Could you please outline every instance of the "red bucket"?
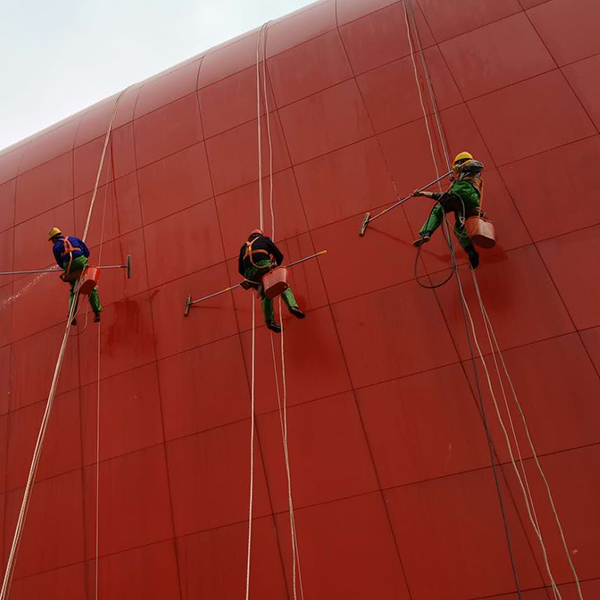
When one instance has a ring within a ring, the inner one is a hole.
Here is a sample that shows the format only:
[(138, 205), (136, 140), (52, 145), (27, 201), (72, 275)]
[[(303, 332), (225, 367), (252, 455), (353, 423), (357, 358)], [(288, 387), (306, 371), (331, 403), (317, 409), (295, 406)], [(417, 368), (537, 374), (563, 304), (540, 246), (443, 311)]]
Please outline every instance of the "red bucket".
[(85, 271), (82, 277), (82, 281), (80, 287), (80, 293), (85, 295), (89, 295), (93, 291), (97, 284), (100, 274), (100, 270), (95, 267), (88, 267)]
[(287, 269), (284, 267), (278, 267), (263, 276), (262, 281), (264, 292), (267, 297), (272, 299), (283, 293), (289, 286), (287, 282)]
[(465, 223), (465, 227), (468, 235), (474, 245), (485, 248), (490, 248), (494, 247), (496, 243), (495, 230), (493, 223), (479, 216), (473, 216), (466, 219)]

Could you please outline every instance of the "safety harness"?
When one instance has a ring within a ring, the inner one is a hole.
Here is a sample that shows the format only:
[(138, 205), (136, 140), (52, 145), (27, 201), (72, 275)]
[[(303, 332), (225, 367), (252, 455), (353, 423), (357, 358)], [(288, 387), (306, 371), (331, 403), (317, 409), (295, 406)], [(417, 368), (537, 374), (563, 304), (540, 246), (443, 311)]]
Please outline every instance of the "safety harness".
[(251, 263), (253, 267), (258, 268), (262, 268), (255, 264), (253, 259), (253, 255), (258, 254), (266, 254), (268, 259), (272, 261), (272, 256), (267, 250), (263, 249), (254, 249), (253, 244), (261, 237), (257, 236), (251, 241), (245, 241), (246, 248), (244, 256), (244, 260), (249, 257)]
[[(260, 237), (259, 235), (250, 241), (245, 242), (246, 247), (243, 259), (249, 258), (251, 264), (254, 268), (259, 269), (261, 279), (267, 272), (271, 270), (271, 265), (260, 267), (254, 262), (253, 255), (260, 254), (266, 255), (266, 259), (272, 262), (272, 256), (266, 249), (254, 249), (253, 245)], [(256, 281), (245, 279), (240, 285), (245, 289), (254, 289), (260, 292), (261, 283)]]
[[(69, 257), (69, 262), (67, 267), (63, 275), (63, 279), (68, 282), (71, 271), (73, 259), (73, 253), (76, 249), (72, 244), (67, 236), (63, 236), (64, 250), (61, 254), (62, 257), (65, 257), (68, 253)], [(77, 275), (76, 279), (77, 278), (81, 275)]]

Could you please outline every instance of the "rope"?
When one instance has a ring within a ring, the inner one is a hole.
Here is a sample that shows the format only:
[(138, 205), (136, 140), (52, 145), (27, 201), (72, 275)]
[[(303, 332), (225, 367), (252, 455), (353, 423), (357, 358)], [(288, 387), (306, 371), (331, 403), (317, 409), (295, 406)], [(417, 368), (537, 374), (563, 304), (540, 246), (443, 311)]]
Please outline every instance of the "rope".
[[(99, 519), (100, 477), (100, 423), (101, 413), (100, 408), (101, 366), (101, 321), (98, 325), (97, 348), (97, 397), (96, 418), (97, 422), (96, 431), (96, 499), (95, 522), (95, 599), (98, 600), (99, 596)], [(107, 206), (108, 180), (109, 173), (107, 169), (105, 184), (105, 190), (100, 240), (98, 260), (98, 265), (101, 266), (104, 238), (106, 212)], [(114, 171), (114, 154), (111, 141), (111, 162), (113, 166), (113, 176), (115, 176)], [(111, 128), (114, 121), (115, 111), (111, 120)], [(86, 329), (87, 327), (87, 316), (88, 312), (86, 310)], [(118, 103), (122, 93), (117, 100)]]
[[(280, 417), (282, 428), (282, 434), (286, 467), (288, 490), (288, 501), (292, 542), (293, 572), (293, 586), (294, 600), (297, 598), (296, 589), (296, 566), (297, 564), (298, 578), (300, 585), (300, 591), (302, 599), (304, 600), (304, 591), (300, 565), (298, 545), (292, 492), (291, 471), (289, 455), (288, 442), (287, 413), (287, 394), (286, 371), (284, 340), (284, 331), (282, 305), (281, 296), (279, 299), (279, 309), (281, 328), (281, 347), (282, 369), (283, 399), (283, 418)], [(278, 404), (279, 402), (279, 393), (278, 395)], [(280, 408), (280, 416), (281, 414), (281, 405)]]
[[(560, 593), (553, 579), (534, 504), (511, 413), (494, 351), (493, 358), (506, 408), (522, 471), (523, 480), (515, 463), (511, 443), (498, 407), (485, 361), (478, 347), (498, 417), (506, 439), (511, 460), (523, 492), (529, 517), (541, 545), (547, 570), (555, 597), (561, 598)], [(565, 553), (576, 582), (580, 598), (583, 598), (578, 578), (568, 550), (564, 534), (553, 500), (550, 488), (537, 457), (523, 411), (519, 403), (509, 374), (494, 335), (494, 341), (497, 350), (500, 354), (505, 373), (517, 404), (538, 469), (544, 481), (548, 495), (559, 530)], [(435, 97), (428, 68), (420, 42), (414, 11), (409, 0), (408, 5), (419, 46), (421, 60), (426, 79), (446, 162), (450, 169), (450, 159)], [(491, 321), (485, 309), (474, 270), (470, 268), (482, 312), (491, 349), (495, 349), (490, 336), (490, 328), (493, 332)], [(459, 287), (473, 331), (473, 335), (477, 345), (477, 340), (472, 319), (463, 292), (461, 282)]]
[[(495, 485), (500, 506), (511, 566), (519, 600), (523, 600), (519, 582), (506, 513), (495, 461), (493, 445), (482, 395), (480, 383), (470, 336), (467, 324), (466, 311), (468, 310), (462, 289), (462, 285), (456, 262), (449, 223), (442, 205), (443, 215), (443, 229), (451, 255), (453, 271), (455, 272), (461, 303), (467, 338), (471, 359), (473, 365), (479, 405), (486, 434), (491, 461)], [(406, 0), (403, 4), (405, 21), (416, 83), (418, 90), (429, 139), (432, 159), (437, 174), (439, 173), (430, 130), (428, 125), (426, 111), (422, 97), (411, 37), (408, 19), (407, 3), (412, 12), (411, 0)], [(413, 22), (416, 38), (421, 56), (423, 56), (423, 51), (415, 22)], [(437, 107), (431, 86), (429, 86), (434, 111), (437, 115)], [(438, 129), (440, 138), (443, 138), (443, 131), (438, 117)], [(446, 149), (445, 154), (448, 168), (450, 169), (449, 157)], [(428, 72), (424, 71), (428, 80), (429, 78)], [(439, 187), (441, 192), (441, 183)]]
[[(256, 334), (255, 297), (252, 293), (252, 331), (251, 354), (251, 425), (250, 448), (250, 482), (247, 557), (246, 572), (246, 586), (245, 599), (249, 600), (250, 588), (252, 533), (254, 478), (254, 447), (255, 425), (255, 372)], [(257, 130), (258, 152), (258, 175), (259, 197), (259, 219), (261, 232), (264, 228), (263, 196), (262, 179), (262, 151), (260, 105), (260, 58), (261, 42), (264, 26), (259, 31), (257, 41), (256, 59), (257, 95)]]
[[(271, 236), (274, 241), (275, 239), (275, 222), (273, 200), (273, 148), (270, 124), (269, 102), (268, 97), (266, 61), (266, 52), (267, 32), (270, 21), (267, 21), (264, 25), (264, 30), (262, 52), (263, 80), (263, 95), (265, 107), (268, 140), (269, 144), (269, 182), (270, 186), (269, 193), (269, 197), (271, 217)], [(258, 119), (260, 120), (260, 113)]]
[[(36, 478), (57, 388), (72, 325), (72, 321), (78, 304), (80, 281), (75, 283), (73, 301), (70, 306), (68, 318), (60, 348), (42, 421), (36, 442), (25, 489), (17, 522), (0, 594), (0, 600), (8, 600), (14, 575), (14, 570), (20, 547), (25, 524), (31, 501), (32, 493)], [(126, 90), (123, 90), (116, 99), (107, 132), (97, 175), (84, 230), (83, 242), (87, 235), (105, 156), (119, 102), (122, 96)]]
[[(281, 297), (279, 297), (279, 309), (281, 332), (281, 347), (283, 402), (282, 404), (274, 343), (272, 331), (270, 334), (270, 338), (280, 420), (286, 469), (291, 542), (292, 548), (292, 579), (293, 599), (297, 600), (297, 580), (300, 584), (300, 593), (303, 600), (304, 593), (299, 560), (297, 535), (296, 531), (292, 488), (291, 471), (289, 455), (287, 424), (287, 387), (285, 365), (284, 329)], [(276, 234), (273, 189), (273, 147), (271, 131), (268, 95), (266, 61), (266, 47), (268, 27), (271, 21), (267, 21), (261, 28), (259, 36), (259, 44), (262, 37), (262, 57), (257, 53), (257, 79), (260, 73), (258, 61), (262, 59), (263, 91), (263, 96), (265, 108), (269, 154), (269, 204), (271, 216), (271, 236), (274, 241)], [(259, 185), (259, 193), (261, 209), (262, 211), (262, 178)], [(257, 119), (260, 132), (260, 98)], [(259, 142), (259, 161), (261, 148)], [(262, 177), (262, 169), (259, 175)]]
[(82, 239), (85, 242), (89, 228), (93, 209), (98, 189), (101, 174), (110, 137), (120, 101), (124, 94), (129, 88), (130, 86), (122, 91), (117, 98), (114, 105), (109, 124), (105, 138), (98, 171), (95, 182), (94, 190), (92, 196)]
[[(572, 561), (562, 526), (554, 501), (550, 487), (538, 457), (530, 432), (522, 406), (518, 399), (515, 389), (494, 331), (493, 326), (483, 302), (476, 276), (473, 272), (475, 288), (486, 328), (495, 363), (497, 364), (496, 358), (496, 354), (498, 354), (505, 375), (508, 381), (513, 397), (515, 403), (518, 409), (536, 465), (544, 483), (548, 497), (561, 538), (562, 544), (577, 587), (579, 598), (583, 600), (582, 592), (579, 579)], [(498, 375), (501, 382), (499, 370)], [(504, 394), (504, 387), (502, 387)]]
[[(529, 485), (525, 486), (524, 482), (515, 460), (511, 442), (494, 393), (489, 371), (478, 341), (472, 316), (462, 290), (462, 285), (460, 289), (470, 324), (474, 341), (484, 370), (498, 419), (504, 434), (512, 466), (515, 473), (524, 496), (527, 511), (529, 518), (540, 544), (547, 572), (550, 579), (555, 598), (560, 599), (562, 598), (556, 584), (549, 564), (547, 552), (535, 513), (535, 509), (532, 510), (533, 504), (533, 500), (528, 494)], [(523, 463), (521, 458), (521, 464), (524, 472), (525, 472)]]
[(100, 473), (100, 386), (101, 364), (100, 360), (101, 342), (101, 336), (100, 327), (101, 323), (98, 323), (98, 329), (97, 352), (98, 356), (97, 375), (98, 379), (97, 392), (97, 408), (96, 417), (97, 421), (96, 434), (96, 503), (95, 526), (95, 598), (98, 600), (99, 596), (99, 507)]
[(257, 129), (258, 151), (258, 176), (259, 198), (259, 228), (264, 232), (264, 218), (263, 197), (262, 174), (262, 142), (261, 119), (260, 110), (261, 106), (260, 95), (260, 60), (261, 43), (264, 29), (266, 24), (263, 24), (260, 29), (257, 37), (256, 60), (257, 94)]
[(252, 293), (252, 334), (251, 367), (251, 410), (250, 463), (250, 480), (249, 503), (248, 537), (247, 554), (246, 589), (245, 599), (249, 600), (250, 586), (251, 558), (252, 532), (253, 504), (254, 480), (254, 457), (255, 413), (255, 334), (256, 330), (255, 315), (255, 297)]
[(290, 522), (290, 529), (292, 549), (292, 583), (294, 600), (297, 600), (297, 587), (296, 583), (297, 579), (296, 574), (298, 568), (298, 578), (300, 582), (301, 593), (301, 597), (304, 598), (303, 586), (301, 577), (299, 560), (292, 491), (291, 472), (288, 443), (287, 414), (287, 389), (285, 365), (284, 333), (282, 303), (279, 297), (279, 312), (281, 327), (281, 342), (282, 376), (283, 402), (282, 403), (273, 334), (270, 335), (270, 339), (279, 413), (280, 424), (282, 433), (283, 446), (287, 480), (288, 503)]
[[(413, 8), (410, 0), (406, 0), (408, 4), (408, 9), (410, 12), (416, 39), (419, 47), (419, 53), (426, 81), (428, 85), (428, 89), (433, 110), (438, 129), (440, 142), (441, 142), (448, 169), (451, 167), (450, 159), (442, 127), (437, 104), (427, 64), (421, 44)], [(411, 45), (411, 56), (413, 59), (413, 67), (414, 65), (414, 56), (412, 52), (412, 43)], [(405, 21), (406, 19), (406, 5), (405, 7)], [(410, 41), (410, 34), (409, 36), (409, 43)], [(415, 69), (416, 74), (416, 66)]]
[[(439, 172), (433, 144), (433, 140), (430, 129), (426, 110), (420, 85), (416, 63), (414, 56), (414, 49), (410, 33), (410, 26), (408, 20), (408, 16), (406, 4), (409, 0), (403, 3), (405, 21), (407, 36), (413, 69), (423, 115), (429, 141), (430, 149), (437, 178), (439, 178)], [(442, 190), (441, 183), (438, 181), (438, 187), (441, 193)]]
[(36, 443), (19, 515), (8, 560), (0, 596), (0, 600), (6, 600), (9, 596), (14, 574), (14, 568), (21, 542), (23, 530), (30, 504), (32, 490), (37, 472), (50, 417), (52, 410), (58, 381), (66, 350), (71, 324), (75, 309), (75, 305), (79, 292), (79, 284), (77, 283), (73, 302), (70, 308), (68, 319), (55, 368), (47, 403)]

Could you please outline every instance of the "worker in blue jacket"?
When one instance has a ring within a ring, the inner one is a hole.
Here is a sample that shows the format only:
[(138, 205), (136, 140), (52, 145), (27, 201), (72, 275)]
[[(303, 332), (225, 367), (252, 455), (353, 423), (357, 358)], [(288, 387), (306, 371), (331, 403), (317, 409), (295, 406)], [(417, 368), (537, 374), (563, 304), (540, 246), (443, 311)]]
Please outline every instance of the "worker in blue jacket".
[[(64, 270), (61, 279), (71, 285), (70, 290), (69, 309), (70, 311), (75, 296), (74, 289), (75, 284), (80, 278), (87, 264), (90, 253), (89, 249), (83, 241), (76, 237), (63, 235), (59, 228), (55, 227), (48, 232), (48, 239), (53, 245), (53, 252), (57, 265)], [(100, 322), (100, 313), (102, 310), (97, 287), (89, 295), (90, 304), (95, 315), (94, 322)], [(76, 319), (74, 318), (71, 324), (76, 325)]]

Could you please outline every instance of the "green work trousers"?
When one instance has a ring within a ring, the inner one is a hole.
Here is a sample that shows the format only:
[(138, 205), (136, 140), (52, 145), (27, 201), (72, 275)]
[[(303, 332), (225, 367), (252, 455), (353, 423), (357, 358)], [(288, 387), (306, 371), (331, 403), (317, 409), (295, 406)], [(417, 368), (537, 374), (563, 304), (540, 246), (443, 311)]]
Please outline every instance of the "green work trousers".
[[(244, 277), (249, 280), (255, 282), (260, 283), (262, 277), (267, 271), (271, 265), (271, 261), (267, 260), (255, 262), (256, 267), (252, 266), (244, 271)], [(272, 299), (265, 296), (262, 283), (258, 290), (262, 303), (262, 308), (266, 323), (273, 322), (275, 318)], [(298, 305), (290, 286), (282, 294), (283, 301), (288, 308), (293, 307), (297, 309)]]
[(478, 214), (480, 203), (480, 197), (474, 186), (470, 182), (463, 181), (454, 183), (450, 189), (449, 193), (459, 198), (458, 202), (451, 202), (442, 206), (439, 202), (435, 205), (426, 221), (420, 231), (420, 235), (427, 233), (431, 234), (442, 224), (444, 212), (453, 212), (455, 217), (455, 223), (454, 232), (462, 247), (465, 248), (473, 244), (467, 234), (463, 220), (463, 203), (464, 205), (464, 217), (467, 218)]
[[(69, 309), (70, 311), (74, 298), (74, 287), (87, 263), (87, 259), (84, 255), (76, 258), (72, 261), (69, 273), (69, 278), (67, 281), (70, 285)], [(89, 301), (93, 311), (96, 315), (101, 312), (102, 308), (99, 297), (97, 285), (89, 296)], [(63, 267), (66, 271), (69, 266), (69, 262), (68, 260), (63, 263)], [(76, 306), (74, 312), (74, 314), (78, 308)]]

